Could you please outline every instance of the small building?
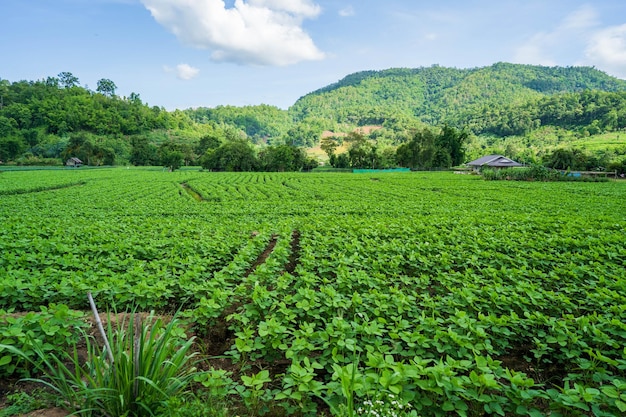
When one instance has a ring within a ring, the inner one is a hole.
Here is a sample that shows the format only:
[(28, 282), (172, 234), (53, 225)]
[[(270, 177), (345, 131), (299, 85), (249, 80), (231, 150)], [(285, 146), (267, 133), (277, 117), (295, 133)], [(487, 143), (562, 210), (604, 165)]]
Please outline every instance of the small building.
[(498, 169), (505, 168), (522, 167), (523, 165), (504, 156), (500, 155), (488, 155), (467, 163), (466, 165), (472, 168), (476, 171), (479, 171), (485, 167)]
[(68, 158), (65, 164), (68, 167), (72, 167), (77, 168), (83, 165), (83, 163), (80, 159), (75, 157)]

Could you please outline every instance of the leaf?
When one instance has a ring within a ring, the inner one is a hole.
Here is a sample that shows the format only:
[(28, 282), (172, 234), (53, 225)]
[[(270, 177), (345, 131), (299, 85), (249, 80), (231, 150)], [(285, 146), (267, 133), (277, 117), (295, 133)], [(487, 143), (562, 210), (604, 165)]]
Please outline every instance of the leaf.
[(0, 359), (0, 366), (4, 366), (8, 364), (12, 361), (12, 356), (8, 355), (6, 355), (1, 358)]
[(447, 401), (442, 404), (442, 410), (447, 411), (451, 411), (455, 410), (455, 408), (454, 404), (450, 401)]

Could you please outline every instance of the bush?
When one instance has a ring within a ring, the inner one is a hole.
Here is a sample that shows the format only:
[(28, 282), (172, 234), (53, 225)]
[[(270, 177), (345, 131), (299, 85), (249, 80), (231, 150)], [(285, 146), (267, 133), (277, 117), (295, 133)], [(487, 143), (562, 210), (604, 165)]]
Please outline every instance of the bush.
[(485, 180), (502, 180), (525, 181), (571, 181), (594, 182), (604, 182), (609, 180), (603, 177), (595, 177), (575, 176), (567, 172), (563, 172), (547, 168), (541, 165), (533, 165), (528, 168), (487, 169), (483, 171), (482, 175)]
[(191, 361), (195, 354), (189, 352), (194, 338), (187, 340), (178, 319), (174, 318), (166, 325), (162, 319), (150, 316), (143, 320), (137, 314), (129, 314), (125, 324), (124, 320), (115, 330), (109, 319), (107, 334), (112, 352), (107, 352), (96, 345), (92, 337), (85, 334), (84, 340), (87, 348), (87, 360), (83, 365), (75, 342), (69, 352), (62, 351), (58, 354), (48, 351), (35, 344), (34, 349), (38, 359), (33, 360), (31, 356), (12, 346), (0, 344), (0, 348), (21, 356), (43, 374), (42, 378), (28, 380), (41, 383), (54, 390), (65, 403), (66, 407), (84, 416), (153, 416), (166, 407), (169, 399), (185, 392), (195, 376), (201, 373), (196, 370)]
[[(4, 347), (0, 344), (0, 377), (9, 377), (13, 376), (28, 377), (32, 375), (32, 371), (40, 367), (43, 363), (42, 355), (63, 349), (78, 341), (77, 330), (87, 326), (82, 319), (83, 313), (70, 310), (66, 305), (61, 304), (57, 305), (52, 304), (48, 307), (41, 306), (39, 312), (29, 312), (25, 314), (11, 314), (12, 310), (6, 310), (0, 309), (0, 339)], [(9, 346), (21, 352), (17, 355), (14, 350), (6, 348)]]
[(32, 154), (19, 158), (15, 161), (18, 166), (63, 166), (62, 162), (56, 158), (48, 158), (36, 156)]

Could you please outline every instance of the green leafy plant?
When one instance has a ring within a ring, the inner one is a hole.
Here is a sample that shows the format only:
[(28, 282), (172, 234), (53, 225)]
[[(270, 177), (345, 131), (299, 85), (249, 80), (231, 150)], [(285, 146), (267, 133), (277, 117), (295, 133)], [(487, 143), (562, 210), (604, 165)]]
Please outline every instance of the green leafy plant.
[(249, 376), (245, 375), (240, 376), (244, 386), (240, 385), (236, 388), (240, 395), (251, 416), (255, 416), (265, 414), (270, 409), (265, 405), (271, 398), (271, 391), (264, 386), (271, 381), (268, 370), (262, 370), (257, 373)]
[(17, 392), (6, 395), (5, 400), (6, 406), (0, 410), (0, 417), (6, 417), (23, 414), (45, 407), (47, 402), (38, 391), (30, 393), (22, 392)]
[(152, 416), (157, 414), (170, 398), (185, 392), (193, 378), (199, 373), (191, 362), (195, 354), (190, 352), (194, 338), (185, 340), (180, 321), (175, 317), (167, 323), (162, 319), (151, 315), (143, 319), (137, 314), (130, 314), (116, 327), (109, 321), (106, 332), (112, 349), (113, 363), (108, 358), (108, 353), (99, 348), (87, 334), (84, 339), (87, 351), (86, 363), (82, 363), (76, 343), (69, 352), (57, 353), (45, 351), (35, 344), (36, 361), (13, 346), (0, 345), (3, 348), (28, 360), (44, 377), (27, 379), (41, 383), (53, 390), (64, 400), (67, 408), (80, 415), (89, 416)]
[(418, 417), (417, 411), (413, 409), (411, 405), (400, 400), (393, 394), (383, 395), (380, 393), (372, 399), (365, 400), (356, 408), (357, 415), (368, 417)]
[(42, 357), (37, 355), (37, 351), (50, 352), (64, 348), (79, 339), (77, 329), (85, 328), (86, 324), (82, 319), (83, 313), (69, 310), (67, 306), (51, 304), (49, 307), (41, 306), (39, 312), (30, 312), (23, 314), (12, 314), (12, 310), (7, 311), (0, 309), (0, 342), (4, 345), (13, 347), (20, 350), (21, 354), (17, 355), (12, 350), (0, 348), (0, 376), (14, 376), (27, 377), (31, 375), (33, 369), (42, 363)]

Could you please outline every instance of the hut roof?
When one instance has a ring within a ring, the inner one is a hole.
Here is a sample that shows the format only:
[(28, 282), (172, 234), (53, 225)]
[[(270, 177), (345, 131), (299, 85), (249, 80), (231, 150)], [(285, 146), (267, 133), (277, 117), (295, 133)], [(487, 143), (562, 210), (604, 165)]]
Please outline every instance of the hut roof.
[(479, 167), (483, 166), (494, 167), (519, 167), (523, 165), (506, 157), (502, 155), (488, 155), (467, 163), (468, 166)]

